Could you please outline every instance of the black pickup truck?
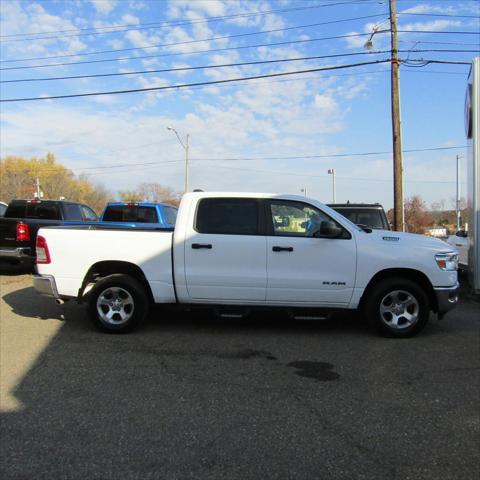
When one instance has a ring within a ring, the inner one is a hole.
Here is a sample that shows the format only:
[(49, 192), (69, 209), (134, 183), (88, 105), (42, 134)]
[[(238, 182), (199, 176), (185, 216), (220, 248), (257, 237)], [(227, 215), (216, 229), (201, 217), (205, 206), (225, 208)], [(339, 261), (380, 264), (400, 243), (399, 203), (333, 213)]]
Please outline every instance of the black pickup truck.
[(44, 200), (13, 200), (9, 204), (3, 217), (0, 218), (0, 263), (34, 265), (36, 256), (35, 249), (37, 231), (43, 226), (74, 225), (85, 222), (94, 222), (98, 220), (96, 213), (87, 205), (66, 201)]

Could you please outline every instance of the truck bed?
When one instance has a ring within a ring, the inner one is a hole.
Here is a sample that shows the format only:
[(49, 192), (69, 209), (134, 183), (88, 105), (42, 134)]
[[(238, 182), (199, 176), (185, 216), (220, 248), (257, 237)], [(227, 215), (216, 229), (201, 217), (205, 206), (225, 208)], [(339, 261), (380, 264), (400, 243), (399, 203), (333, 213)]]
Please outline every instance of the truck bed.
[(175, 296), (172, 273), (172, 249), (173, 229), (136, 229), (99, 225), (48, 227), (42, 231), (48, 230), (48, 245), (52, 263), (42, 266), (42, 274), (47, 275), (54, 272), (58, 289), (65, 296), (76, 297), (81, 287), (86, 272), (93, 266), (101, 262), (114, 262), (133, 265), (141, 268), (150, 285), (154, 301), (158, 303), (170, 303), (175, 302)]

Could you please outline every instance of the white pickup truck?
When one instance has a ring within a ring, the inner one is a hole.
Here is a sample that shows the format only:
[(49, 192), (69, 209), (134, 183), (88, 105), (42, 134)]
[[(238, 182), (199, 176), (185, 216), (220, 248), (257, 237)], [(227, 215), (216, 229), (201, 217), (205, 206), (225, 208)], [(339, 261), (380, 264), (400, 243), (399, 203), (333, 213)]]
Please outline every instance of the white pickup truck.
[(110, 332), (129, 332), (145, 318), (151, 304), (213, 305), (217, 308), (244, 308), (272, 306), (329, 309), (360, 309), (372, 325), (381, 333), (397, 337), (413, 336), (425, 326), (431, 311), (442, 315), (457, 304), (457, 251), (442, 241), (424, 236), (387, 231), (362, 229), (320, 202), (300, 196), (268, 194), (194, 192), (185, 194), (181, 202), (175, 229), (151, 230), (112, 228), (101, 226), (57, 227), (41, 228), (37, 238), (37, 274), (33, 279), (35, 289), (42, 294), (55, 297), (59, 303), (70, 298), (87, 301), (90, 317), (100, 329)]

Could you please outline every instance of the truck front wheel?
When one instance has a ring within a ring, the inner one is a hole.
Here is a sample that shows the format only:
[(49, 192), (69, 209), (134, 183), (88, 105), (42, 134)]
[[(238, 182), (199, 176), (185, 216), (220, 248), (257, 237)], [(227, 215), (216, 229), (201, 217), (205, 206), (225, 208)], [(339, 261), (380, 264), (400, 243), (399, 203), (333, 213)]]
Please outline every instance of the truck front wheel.
[(94, 324), (101, 330), (110, 333), (126, 333), (131, 331), (139, 325), (144, 319), (148, 313), (149, 301), (143, 285), (137, 280), (129, 275), (121, 274), (113, 274), (103, 278), (96, 283), (89, 294), (88, 308), (90, 317)]
[(370, 291), (365, 304), (365, 314), (370, 325), (383, 335), (391, 337), (403, 338), (413, 336), (423, 329), (429, 319), (430, 309), (428, 297), (422, 288), (417, 283), (405, 278), (389, 278), (380, 282)]

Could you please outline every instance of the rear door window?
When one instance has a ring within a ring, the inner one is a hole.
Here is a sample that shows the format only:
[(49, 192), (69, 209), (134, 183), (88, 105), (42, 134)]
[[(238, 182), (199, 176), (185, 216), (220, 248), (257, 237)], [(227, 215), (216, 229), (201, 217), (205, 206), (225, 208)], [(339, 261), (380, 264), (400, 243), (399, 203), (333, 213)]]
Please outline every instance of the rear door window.
[(226, 198), (207, 198), (201, 200), (199, 204), (196, 217), (195, 228), (199, 233), (212, 234), (245, 235), (254, 235), (258, 234), (258, 202), (254, 199)]
[(80, 205), (67, 203), (68, 204), (64, 204), (65, 218), (67, 220), (77, 221), (81, 221), (83, 220), (82, 213), (80, 207)]

